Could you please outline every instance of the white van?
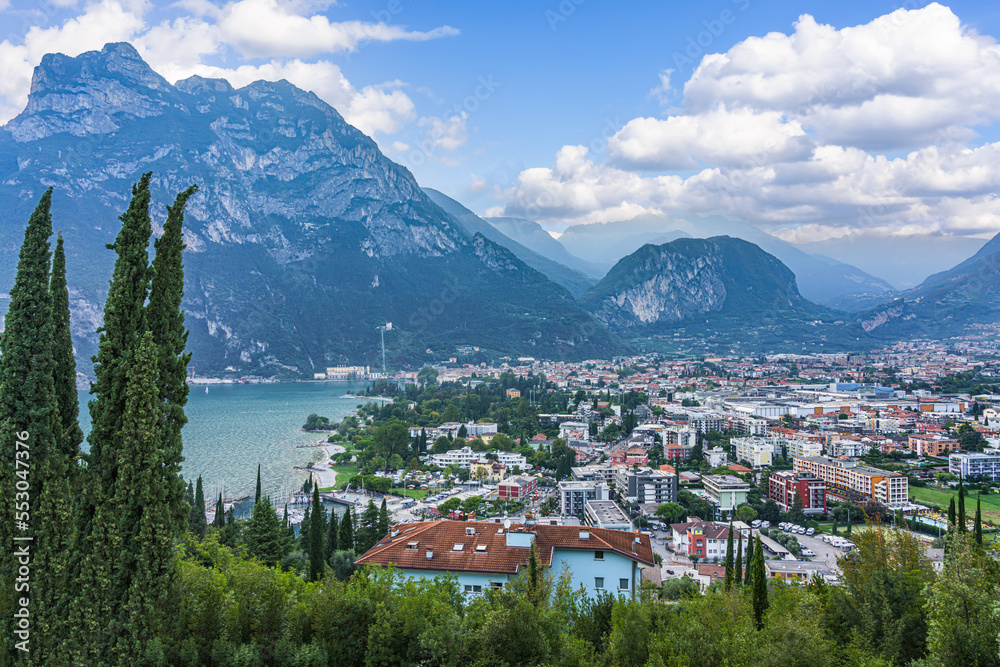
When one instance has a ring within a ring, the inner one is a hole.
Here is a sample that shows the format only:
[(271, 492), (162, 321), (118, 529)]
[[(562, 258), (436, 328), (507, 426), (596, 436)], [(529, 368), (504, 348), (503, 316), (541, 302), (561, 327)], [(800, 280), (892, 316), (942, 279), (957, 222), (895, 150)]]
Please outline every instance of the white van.
[(806, 534), (809, 536), (814, 536), (816, 531), (815, 530), (815, 529), (811, 527), (807, 529)]

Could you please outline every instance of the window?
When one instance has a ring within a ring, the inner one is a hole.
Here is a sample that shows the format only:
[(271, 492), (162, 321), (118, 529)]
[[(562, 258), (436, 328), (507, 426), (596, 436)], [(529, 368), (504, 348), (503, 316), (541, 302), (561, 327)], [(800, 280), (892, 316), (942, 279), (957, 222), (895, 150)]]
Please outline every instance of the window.
[(467, 584), (463, 586), (466, 593), (482, 593), (482, 585), (469, 585)]
[(503, 583), (501, 582), (491, 582), (491, 588), (495, 590), (499, 590), (503, 588)]
[(603, 590), (604, 588), (604, 578), (602, 577), (596, 577), (595, 580), (595, 589), (599, 590)]
[(604, 559), (604, 552), (601, 550), (595, 550), (594, 555), (594, 559), (599, 561), (603, 561)]
[(629, 588), (629, 580), (626, 578), (621, 578), (619, 581), (619, 589), (622, 590), (628, 590)]

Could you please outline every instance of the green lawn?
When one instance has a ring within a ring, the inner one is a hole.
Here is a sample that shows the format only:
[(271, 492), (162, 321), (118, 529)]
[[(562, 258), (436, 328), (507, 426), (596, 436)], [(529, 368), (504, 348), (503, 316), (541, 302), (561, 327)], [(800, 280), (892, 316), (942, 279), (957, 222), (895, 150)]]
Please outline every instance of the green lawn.
[[(942, 513), (946, 513), (952, 497), (956, 498), (957, 504), (957, 489), (942, 489), (931, 487), (919, 487), (909, 486), (909, 495), (915, 502), (940, 509)], [(990, 523), (994, 525), (1000, 524), (1000, 495), (991, 494), (981, 498), (982, 511), (984, 523)], [(975, 514), (976, 500), (980, 497), (978, 491), (967, 491), (965, 501), (967, 517), (971, 520)]]
[(430, 489), (424, 489), (416, 488), (414, 489), (398, 488), (388, 490), (390, 495), (402, 496), (417, 499), (422, 499), (428, 495), (431, 491)]
[(345, 465), (336, 465), (329, 467), (336, 472), (336, 479), (333, 487), (321, 488), (320, 491), (338, 490), (344, 486), (349, 478), (359, 473), (356, 464), (347, 464)]

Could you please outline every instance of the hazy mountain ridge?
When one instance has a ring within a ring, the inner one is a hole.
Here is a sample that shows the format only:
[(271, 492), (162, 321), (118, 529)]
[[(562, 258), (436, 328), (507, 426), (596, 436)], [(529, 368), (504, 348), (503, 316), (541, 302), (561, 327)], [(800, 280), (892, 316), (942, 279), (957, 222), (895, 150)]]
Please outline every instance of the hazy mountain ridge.
[(973, 256), (950, 269), (930, 276), (918, 287), (899, 293), (895, 300), (870, 309), (856, 317), (863, 330), (882, 339), (922, 337), (947, 337), (966, 333), (969, 325), (1000, 322), (1000, 233), (988, 242)]
[(422, 188), (428, 197), (443, 210), (452, 216), (471, 238), (477, 233), (508, 249), (523, 262), (547, 276), (552, 281), (566, 288), (574, 296), (579, 296), (596, 283), (597, 280), (526, 247), (502, 232), (455, 200), (432, 188)]
[[(587, 357), (615, 349), (613, 339), (577, 306), (568, 293), (487, 239), (472, 238), (425, 195), (407, 170), (384, 157), (375, 144), (316, 96), (284, 82), (255, 82), (237, 90), (224, 81), (193, 77), (172, 86), (148, 67), (129, 44), (111, 44), (75, 58), (48, 54), (36, 70), (27, 109), (0, 131), (0, 200), (9, 214), (0, 230), (0, 284), (10, 285), (24, 223), (45, 186), (55, 185), (53, 218), (66, 237), (76, 336), (82, 357), (93, 351), (94, 313), (99, 313), (115, 256), (103, 246), (113, 240), (132, 185), (144, 171), (154, 171), (152, 215), (157, 226), (175, 193), (195, 182), (202, 189), (188, 204), (185, 305), (196, 371), (288, 372), (306, 374), (336, 362), (376, 364), (377, 325), (393, 320), (394, 332), (386, 338), (389, 357), (413, 360), (430, 348), (440, 354), (459, 345), (477, 345), (501, 352), (532, 351), (542, 357)], [(520, 313), (516, 320), (501, 316), (506, 309)]]

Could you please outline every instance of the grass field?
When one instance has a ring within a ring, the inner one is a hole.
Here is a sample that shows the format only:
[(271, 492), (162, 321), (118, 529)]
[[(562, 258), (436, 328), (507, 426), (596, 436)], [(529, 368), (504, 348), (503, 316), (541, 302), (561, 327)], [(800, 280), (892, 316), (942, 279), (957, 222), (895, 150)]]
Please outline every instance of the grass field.
[[(929, 487), (918, 487), (910, 486), (909, 495), (915, 502), (940, 509), (942, 513), (946, 513), (952, 497), (956, 498), (957, 504), (957, 490), (948, 490)], [(1000, 495), (990, 494), (981, 498), (983, 521), (994, 525), (1000, 525)], [(974, 517), (977, 498), (980, 498), (978, 491), (968, 491), (966, 495), (965, 503), (967, 516), (970, 520)]]
[(422, 499), (430, 493), (430, 489), (418, 489), (395, 488), (389, 490), (388, 494), (399, 496), (403, 496), (416, 499)]
[(320, 489), (321, 491), (338, 490), (344, 486), (349, 478), (357, 474), (358, 470), (356, 464), (348, 464), (344, 465), (336, 465), (329, 467), (336, 472), (336, 478), (334, 486)]

